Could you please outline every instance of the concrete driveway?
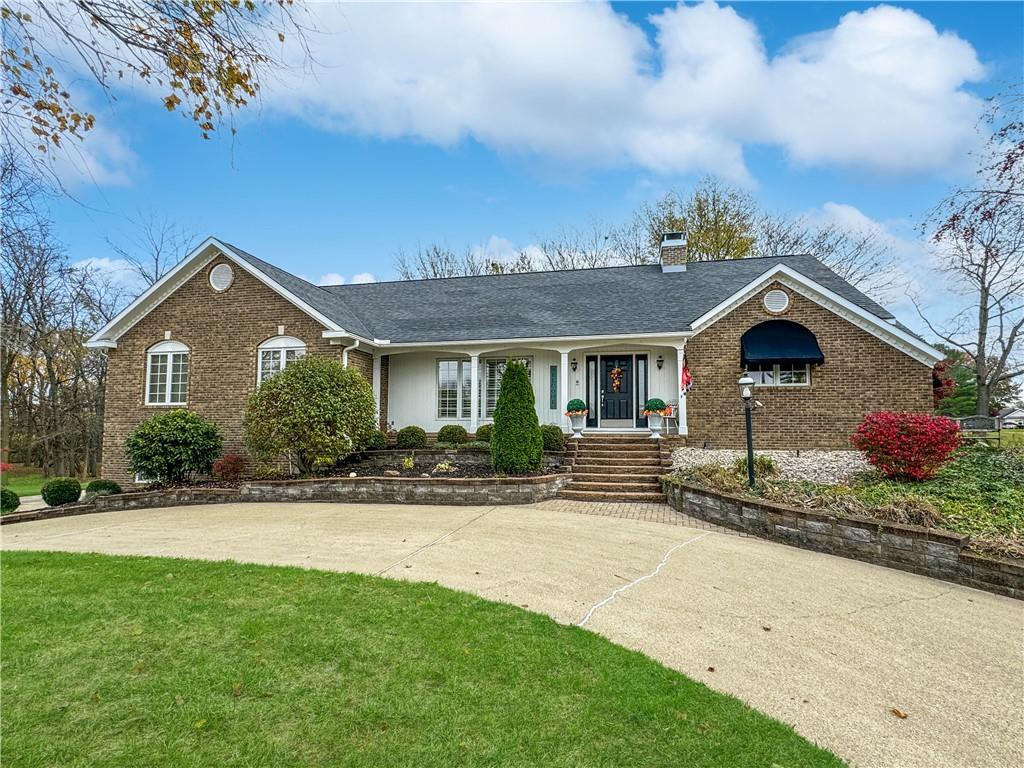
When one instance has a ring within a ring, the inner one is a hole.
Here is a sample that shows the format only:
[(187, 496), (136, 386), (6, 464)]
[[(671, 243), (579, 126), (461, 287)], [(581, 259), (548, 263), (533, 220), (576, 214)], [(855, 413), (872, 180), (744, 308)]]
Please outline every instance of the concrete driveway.
[(1014, 766), (1024, 764), (1024, 606), (1020, 602), (906, 573), (721, 532), (639, 520), (577, 514), (555, 504), (515, 507), (447, 507), (327, 504), (247, 504), (116, 512), (4, 526), (0, 538), (2, 549), (60, 550), (202, 558), (291, 565), (431, 581), (551, 615), (560, 622), (579, 624), (645, 654), (794, 726), (805, 737), (829, 748), (854, 765), (890, 768), (953, 766)]

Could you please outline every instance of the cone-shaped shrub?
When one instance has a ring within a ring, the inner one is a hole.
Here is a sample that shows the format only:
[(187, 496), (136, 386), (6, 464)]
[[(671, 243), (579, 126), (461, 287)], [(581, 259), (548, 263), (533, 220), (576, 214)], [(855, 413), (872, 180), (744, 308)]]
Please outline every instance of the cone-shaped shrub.
[(493, 431), (491, 437), (492, 466), (496, 472), (513, 475), (540, 470), (543, 462), (543, 439), (534, 405), (535, 398), (525, 364), (510, 360), (503, 374), (494, 416)]

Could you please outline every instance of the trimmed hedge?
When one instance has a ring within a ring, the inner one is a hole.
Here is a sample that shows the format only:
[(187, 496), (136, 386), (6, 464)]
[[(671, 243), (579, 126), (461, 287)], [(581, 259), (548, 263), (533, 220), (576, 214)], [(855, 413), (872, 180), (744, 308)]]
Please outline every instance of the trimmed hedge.
[(416, 426), (408, 426), (401, 429), (397, 434), (396, 447), (400, 449), (414, 449), (425, 448), (427, 445), (427, 435), (423, 428)]
[(543, 446), (543, 450), (550, 452), (559, 452), (564, 450), (565, 435), (559, 426), (552, 424), (546, 424), (541, 427)]
[(112, 480), (99, 478), (90, 481), (85, 488), (86, 494), (90, 496), (103, 495), (113, 495), (123, 493), (121, 486), (116, 482)]
[(492, 434), (493, 428), (492, 424), (480, 424), (475, 433), (475, 440), (482, 442), (490, 442)]
[(184, 409), (176, 409), (156, 415), (139, 424), (126, 441), (125, 451), (130, 469), (148, 479), (166, 483), (179, 483), (191, 480), (196, 475), (209, 474), (215, 461), (221, 453), (222, 439), (217, 427), (211, 422), (197, 414)]
[(461, 425), (450, 424), (444, 426), (438, 431), (437, 438), (438, 442), (453, 444), (459, 444), (468, 442), (469, 438), (467, 430)]
[(526, 367), (520, 361), (509, 361), (503, 374), (494, 416), (494, 426), (491, 442), (492, 466), (496, 472), (512, 475), (517, 475), (541, 470), (543, 463), (543, 438), (534, 405), (535, 397)]
[(73, 503), (79, 500), (82, 490), (81, 484), (76, 478), (60, 477), (49, 481), (42, 486), (41, 493), (43, 500), (50, 506), (58, 506)]
[(7, 514), (16, 510), (20, 504), (20, 498), (18, 494), (8, 488), (5, 487), (0, 490), (0, 514)]
[(387, 434), (381, 430), (377, 429), (368, 438), (363, 448), (365, 450), (387, 450), (389, 443)]

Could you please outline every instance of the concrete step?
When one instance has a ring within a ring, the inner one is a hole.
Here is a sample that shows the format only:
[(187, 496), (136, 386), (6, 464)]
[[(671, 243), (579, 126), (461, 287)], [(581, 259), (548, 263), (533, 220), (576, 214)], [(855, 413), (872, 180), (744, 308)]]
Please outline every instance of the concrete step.
[(568, 490), (602, 491), (610, 493), (625, 492), (661, 492), (661, 485), (657, 482), (631, 482), (579, 481), (574, 478), (563, 487)]
[(578, 480), (586, 482), (609, 482), (613, 483), (634, 482), (660, 482), (661, 473), (651, 473), (641, 472), (631, 473), (591, 471), (579, 471), (575, 466), (570, 474), (573, 481)]
[(577, 458), (585, 458), (589, 457), (598, 458), (614, 458), (618, 457), (627, 458), (641, 458), (660, 457), (660, 453), (657, 449), (652, 450), (644, 449), (628, 449), (624, 450), (616, 449), (588, 449), (590, 448), (579, 451), (575, 454)]
[(639, 457), (617, 456), (613, 457), (593, 456), (578, 457), (577, 462), (573, 465), (574, 469), (584, 466), (589, 467), (620, 467), (625, 471), (629, 471), (633, 467), (661, 467), (661, 458), (657, 456), (647, 457)]
[(586, 501), (621, 502), (640, 502), (663, 503), (667, 500), (663, 493), (647, 492), (619, 492), (589, 491), (571, 490), (565, 487), (557, 493), (559, 498)]

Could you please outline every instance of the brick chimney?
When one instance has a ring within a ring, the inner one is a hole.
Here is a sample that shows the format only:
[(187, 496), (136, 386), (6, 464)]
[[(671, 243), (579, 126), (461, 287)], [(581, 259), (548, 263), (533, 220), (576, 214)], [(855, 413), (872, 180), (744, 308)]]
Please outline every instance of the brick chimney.
[(660, 260), (663, 272), (685, 271), (687, 260), (687, 242), (683, 232), (664, 232), (660, 249)]

